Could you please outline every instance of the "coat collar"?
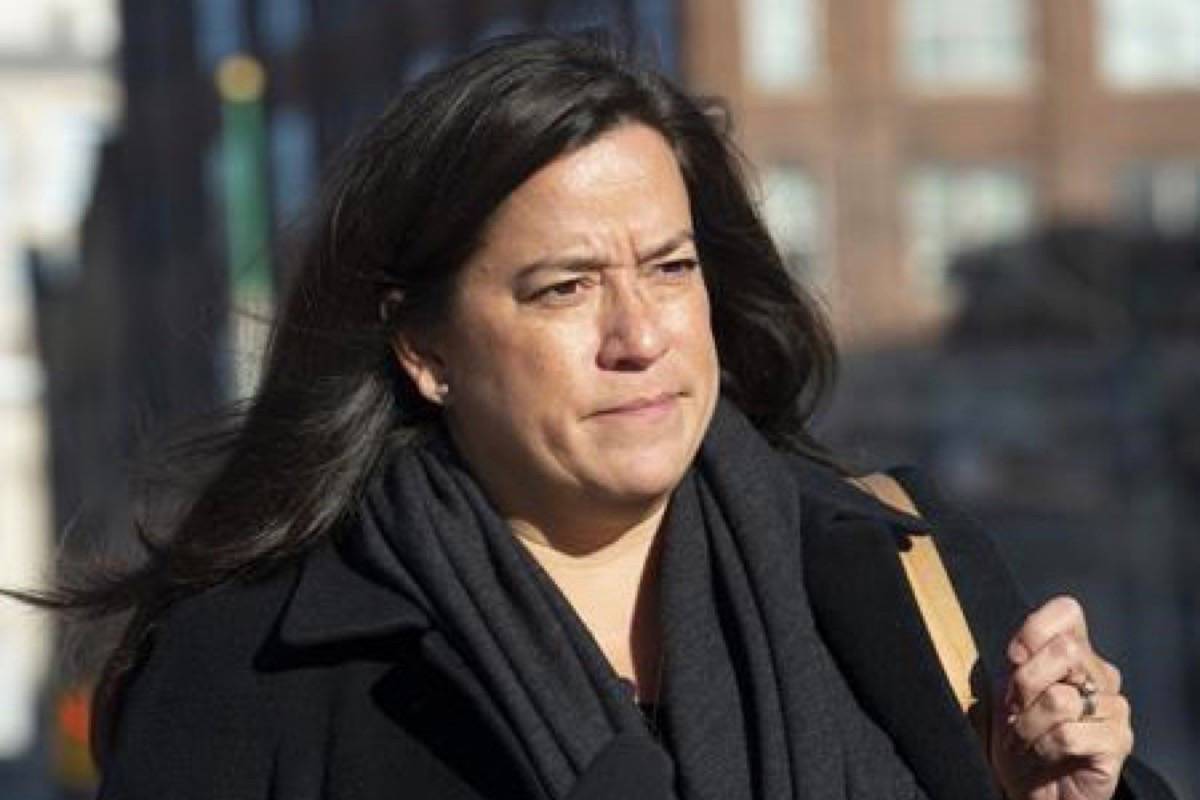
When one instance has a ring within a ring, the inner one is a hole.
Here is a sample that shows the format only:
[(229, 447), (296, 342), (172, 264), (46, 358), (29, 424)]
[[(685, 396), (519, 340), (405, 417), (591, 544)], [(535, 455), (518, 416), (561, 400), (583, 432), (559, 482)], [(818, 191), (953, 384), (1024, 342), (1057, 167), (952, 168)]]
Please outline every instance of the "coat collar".
[(279, 628), (279, 637), (284, 644), (299, 647), (312, 647), (341, 641), (372, 638), (407, 632), (420, 632), (432, 627), (428, 617), (417, 604), (393, 588), (375, 579), (355, 564), (352, 553), (340, 542), (330, 539), (309, 554), (302, 564), (292, 593), (284, 608)]
[[(285, 646), (304, 648), (403, 634), (432, 634), (420, 637), (420, 656), (434, 669), (474, 697), (475, 681), (458, 653), (434, 629), (422, 608), (398, 591), (374, 579), (356, 564), (352, 548), (329, 541), (314, 550), (304, 562), (278, 627), (278, 638)], [(581, 774), (567, 800), (611, 800), (633, 796), (667, 797), (671, 792), (673, 764), (659, 743), (644, 732), (636, 729), (615, 736)], [(474, 711), (483, 715), (484, 725), (497, 736), (492, 741), (507, 750), (514, 765), (523, 765), (520, 748), (487, 699), (479, 696)], [(523, 796), (544, 797), (534, 773), (520, 766), (514, 778), (523, 782)], [(479, 726), (479, 718), (463, 722), (470, 728)], [(427, 685), (415, 691), (426, 693)]]

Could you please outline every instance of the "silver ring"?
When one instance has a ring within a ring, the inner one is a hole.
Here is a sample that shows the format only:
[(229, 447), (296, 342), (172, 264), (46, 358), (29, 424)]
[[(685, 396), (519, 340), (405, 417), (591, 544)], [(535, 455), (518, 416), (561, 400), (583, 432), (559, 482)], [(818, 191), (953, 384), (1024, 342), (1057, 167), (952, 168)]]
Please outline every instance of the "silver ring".
[(1092, 679), (1088, 678), (1079, 684), (1073, 684), (1078, 692), (1082, 703), (1082, 708), (1077, 721), (1083, 721), (1088, 719), (1094, 717), (1097, 711), (1097, 702), (1096, 697), (1098, 693), (1098, 687)]

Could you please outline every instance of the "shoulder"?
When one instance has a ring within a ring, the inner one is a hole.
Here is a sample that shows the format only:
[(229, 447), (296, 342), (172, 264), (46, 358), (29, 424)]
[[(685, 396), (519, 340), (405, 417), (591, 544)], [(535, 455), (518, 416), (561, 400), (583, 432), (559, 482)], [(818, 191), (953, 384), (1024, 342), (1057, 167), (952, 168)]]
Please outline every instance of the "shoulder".
[(795, 483), (809, 520), (850, 517), (883, 523), (905, 531), (918, 531), (928, 526), (923, 519), (924, 504), (914, 501), (907, 476), (911, 471), (905, 468), (867, 474), (851, 474), (805, 455), (789, 451), (776, 451)]
[(151, 625), (149, 639), (132, 679), (133, 694), (153, 692), (179, 698), (221, 684), (231, 688), (250, 682), (257, 653), (269, 636), (295, 580), (297, 567), (289, 566), (260, 579), (225, 583), (174, 601)]
[(209, 671), (216, 666), (220, 675), (235, 675), (240, 670), (251, 670), (256, 653), (273, 629), (295, 581), (298, 569), (294, 563), (256, 580), (226, 583), (182, 599), (173, 604), (154, 625), (152, 646), (146, 667), (168, 663), (190, 671)]
[(908, 464), (893, 466), (876, 472), (858, 473), (841, 472), (804, 456), (788, 455), (787, 460), (797, 478), (802, 498), (819, 502), (841, 516), (869, 517), (888, 524), (901, 531), (932, 533), (941, 545), (948, 539), (990, 540), (979, 523), (966, 509), (949, 498), (930, 474), (923, 469)]
[(296, 572), (288, 567), (257, 581), (224, 584), (175, 602), (153, 625), (148, 645), (141, 661), (122, 688), (113, 739), (105, 759), (101, 797), (256, 797), (261, 787), (246, 784), (266, 779), (275, 737), (269, 700), (255, 663), (260, 650), (268, 638)]

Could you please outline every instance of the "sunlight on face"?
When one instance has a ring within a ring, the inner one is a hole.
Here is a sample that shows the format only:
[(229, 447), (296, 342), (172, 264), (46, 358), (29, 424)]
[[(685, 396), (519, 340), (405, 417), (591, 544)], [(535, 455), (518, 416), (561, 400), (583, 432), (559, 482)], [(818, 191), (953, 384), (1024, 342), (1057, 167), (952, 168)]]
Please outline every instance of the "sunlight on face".
[(688, 195), (674, 155), (661, 135), (646, 126), (628, 123), (544, 167), (509, 196), (490, 220), (482, 245), (465, 266), (451, 318), (423, 363), (426, 388), (441, 379), (448, 385), (447, 420), (458, 445), (501, 510), (508, 515), (544, 521), (657, 504), (675, 487), (695, 454), (713, 412), (720, 382), (707, 293), (694, 245)]

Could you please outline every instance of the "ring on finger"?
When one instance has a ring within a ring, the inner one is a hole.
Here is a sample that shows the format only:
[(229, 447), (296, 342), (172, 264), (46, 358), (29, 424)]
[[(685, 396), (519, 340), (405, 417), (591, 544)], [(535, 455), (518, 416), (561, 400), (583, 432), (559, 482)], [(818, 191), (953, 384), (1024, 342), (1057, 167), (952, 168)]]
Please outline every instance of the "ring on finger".
[(1072, 684), (1079, 694), (1082, 703), (1082, 707), (1077, 721), (1083, 721), (1088, 719), (1094, 717), (1097, 711), (1097, 700), (1098, 688), (1095, 682), (1090, 677), (1085, 679), (1082, 683)]

